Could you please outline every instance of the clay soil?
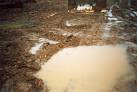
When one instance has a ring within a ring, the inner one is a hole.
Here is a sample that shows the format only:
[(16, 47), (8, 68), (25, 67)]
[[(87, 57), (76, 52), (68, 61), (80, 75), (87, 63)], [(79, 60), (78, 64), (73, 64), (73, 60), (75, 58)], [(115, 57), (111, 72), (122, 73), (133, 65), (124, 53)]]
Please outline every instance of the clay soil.
[[(133, 17), (133, 16), (126, 17), (125, 15), (129, 13), (123, 10), (115, 10), (114, 13), (115, 16), (119, 16), (120, 20), (124, 22), (117, 25), (113, 25), (109, 31), (110, 37), (105, 38), (101, 36), (105, 33), (104, 28), (108, 21), (104, 13), (99, 12), (91, 13), (78, 13), (80, 12), (68, 13), (67, 10), (67, 0), (40, 0), (36, 2), (38, 3), (25, 4), (23, 9), (1, 9), (0, 16), (0, 92), (41, 92), (43, 89), (43, 81), (33, 76), (40, 68), (42, 63), (46, 62), (55, 53), (63, 48), (69, 47), (73, 47), (83, 45), (106, 45), (125, 44), (128, 48), (128, 53), (132, 64), (136, 73), (137, 73), (137, 16)], [(39, 38), (44, 38), (60, 42), (56, 44), (52, 44), (48, 42), (43, 44), (40, 50), (34, 55), (28, 51), (35, 45)], [(137, 80), (133, 80), (127, 88), (116, 91), (118, 92), (137, 92)], [(72, 26), (66, 26), (68, 21)]]

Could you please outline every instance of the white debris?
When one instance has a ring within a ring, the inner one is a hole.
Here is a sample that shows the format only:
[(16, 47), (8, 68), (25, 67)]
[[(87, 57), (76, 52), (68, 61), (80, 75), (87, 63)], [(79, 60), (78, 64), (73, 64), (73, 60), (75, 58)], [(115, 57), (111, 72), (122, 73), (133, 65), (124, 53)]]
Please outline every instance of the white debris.
[(68, 21), (66, 21), (65, 24), (67, 27), (76, 26), (76, 24), (72, 23), (71, 23)]
[(92, 10), (92, 6), (88, 5), (90, 4), (86, 4), (84, 5), (78, 5), (77, 8), (78, 11), (85, 10)]
[(132, 17), (134, 17), (136, 16), (132, 13), (130, 13), (131, 18)]
[(30, 50), (29, 52), (32, 54), (36, 54), (39, 49), (40, 51), (40, 49), (43, 45), (45, 43), (54, 44), (58, 44), (60, 42), (51, 40), (44, 38), (39, 38), (38, 42), (36, 43), (35, 44)]
[(107, 16), (109, 21), (117, 21), (118, 19), (117, 18), (113, 16), (112, 11), (112, 9), (111, 9), (108, 11), (106, 16)]
[(106, 13), (107, 11), (108, 10), (103, 10), (105, 9), (101, 10), (102, 13)]
[(108, 17), (108, 20), (111, 21), (117, 21), (118, 19), (114, 17)]
[(65, 32), (61, 35), (65, 36), (69, 36), (73, 34), (72, 33), (66, 32)]
[(45, 38), (39, 38), (39, 42), (45, 42)]
[(116, 25), (118, 23), (122, 23), (124, 21), (119, 21), (118, 18), (116, 22), (115, 20)]
[(137, 12), (135, 11), (132, 12), (137, 16)]
[(54, 16), (58, 13), (54, 12), (56, 13), (53, 13), (47, 16), (47, 18), (49, 18)]
[(72, 26), (69, 22), (70, 21), (66, 21), (65, 24), (65, 25), (69, 27)]
[(44, 43), (45, 42), (40, 42), (42, 43), (35, 43), (34, 47), (31, 48), (29, 52), (32, 54), (36, 54), (37, 51), (41, 48)]
[(109, 17), (112, 17), (113, 16), (112, 11), (113, 10), (109, 10), (107, 13), (108, 18)]

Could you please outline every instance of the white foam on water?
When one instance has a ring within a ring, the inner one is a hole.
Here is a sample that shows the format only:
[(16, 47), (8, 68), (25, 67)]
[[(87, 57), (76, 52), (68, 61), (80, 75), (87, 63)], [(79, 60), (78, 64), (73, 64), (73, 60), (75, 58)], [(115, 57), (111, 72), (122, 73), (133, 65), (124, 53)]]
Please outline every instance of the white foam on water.
[(134, 78), (134, 75), (131, 67), (129, 64), (127, 56), (126, 47), (119, 45), (115, 46), (81, 46), (73, 48), (66, 48), (60, 51), (56, 54), (52, 56), (50, 60), (43, 65), (42, 66), (41, 70), (35, 75), (36, 77), (42, 79), (49, 90), (49, 92), (107, 92), (111, 90), (118, 82), (126, 82)]
[(100, 11), (103, 13), (106, 13), (108, 11), (104, 9)]

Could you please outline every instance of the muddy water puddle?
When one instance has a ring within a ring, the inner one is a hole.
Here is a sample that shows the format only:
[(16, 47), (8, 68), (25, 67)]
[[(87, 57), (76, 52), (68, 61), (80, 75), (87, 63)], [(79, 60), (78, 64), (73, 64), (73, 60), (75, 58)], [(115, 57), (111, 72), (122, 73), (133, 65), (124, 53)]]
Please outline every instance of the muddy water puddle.
[(129, 63), (128, 57), (127, 56), (126, 47), (119, 45), (116, 46), (81, 46), (73, 48), (66, 48), (60, 51), (56, 54), (52, 56), (50, 60), (43, 65), (42, 66), (41, 70), (35, 76), (41, 79), (42, 79), (49, 90), (49, 92), (110, 92), (113, 88), (116, 85), (120, 82), (127, 82), (135, 78), (132, 68)]

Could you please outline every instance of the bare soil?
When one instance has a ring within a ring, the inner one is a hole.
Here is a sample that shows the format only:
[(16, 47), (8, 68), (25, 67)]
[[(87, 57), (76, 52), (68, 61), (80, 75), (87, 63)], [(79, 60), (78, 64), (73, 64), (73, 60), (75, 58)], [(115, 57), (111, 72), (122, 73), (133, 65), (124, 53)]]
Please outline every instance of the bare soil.
[[(77, 12), (73, 13), (67, 13), (67, 0), (40, 0), (36, 3), (30, 4), (25, 4), (23, 9), (2, 9), (0, 13), (0, 88), (1, 92), (41, 92), (43, 89), (43, 84), (42, 80), (38, 79), (33, 76), (40, 68), (41, 64), (49, 60), (52, 55), (63, 48), (69, 47), (73, 47), (83, 45), (107, 45), (124, 44), (128, 47), (128, 51), (129, 57), (136, 73), (137, 73), (137, 20), (137, 16), (133, 17), (134, 16), (125, 17), (132, 11), (120, 10), (114, 10), (114, 15), (119, 17), (122, 22), (117, 25), (113, 25), (109, 32), (111, 36), (107, 38), (103, 38), (102, 35), (104, 32), (104, 27), (108, 21), (104, 13), (99, 12), (95, 13), (81, 13)], [(39, 38), (44, 38), (60, 42), (57, 44), (44, 43), (43, 47), (34, 55), (28, 51), (35, 45)], [(137, 80), (133, 80), (128, 87), (129, 91), (124, 89), (119, 90), (116, 92), (137, 92)], [(76, 24), (71, 26), (66, 26), (66, 20), (71, 24)]]

